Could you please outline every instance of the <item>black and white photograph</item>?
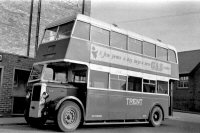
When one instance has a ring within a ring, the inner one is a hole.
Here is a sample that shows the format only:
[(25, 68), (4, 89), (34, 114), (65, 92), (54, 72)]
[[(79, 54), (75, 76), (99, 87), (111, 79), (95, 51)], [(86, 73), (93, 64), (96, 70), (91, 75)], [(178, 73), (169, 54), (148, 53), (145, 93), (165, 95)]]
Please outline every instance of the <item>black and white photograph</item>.
[(63, 132), (86, 133), (200, 133), (200, 0), (0, 0), (0, 133), (52, 133)]

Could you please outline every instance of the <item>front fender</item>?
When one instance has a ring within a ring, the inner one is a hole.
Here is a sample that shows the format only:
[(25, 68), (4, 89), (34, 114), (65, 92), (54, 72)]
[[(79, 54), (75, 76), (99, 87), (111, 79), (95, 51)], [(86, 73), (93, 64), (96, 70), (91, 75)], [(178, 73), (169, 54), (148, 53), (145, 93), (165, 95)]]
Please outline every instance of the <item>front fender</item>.
[(67, 100), (72, 101), (73, 101), (77, 103), (80, 107), (82, 111), (83, 115), (84, 118), (85, 114), (85, 109), (82, 102), (76, 97), (74, 96), (69, 96), (65, 97), (60, 100), (59, 99), (59, 103), (58, 101), (55, 107), (56, 112), (64, 101), (69, 101)]

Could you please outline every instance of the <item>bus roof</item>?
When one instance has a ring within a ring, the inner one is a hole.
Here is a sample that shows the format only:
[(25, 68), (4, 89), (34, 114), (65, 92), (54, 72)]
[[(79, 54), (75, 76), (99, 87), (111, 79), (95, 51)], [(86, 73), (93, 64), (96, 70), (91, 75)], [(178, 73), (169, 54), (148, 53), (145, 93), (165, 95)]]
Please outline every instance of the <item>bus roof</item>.
[(134, 38), (142, 41), (146, 41), (150, 43), (157, 44), (155, 45), (160, 46), (166, 48), (171, 49), (177, 52), (175, 47), (171, 45), (163, 43), (157, 40), (140, 35), (131, 31), (125, 30), (121, 28), (117, 27), (112, 24), (109, 24), (105, 22), (92, 18), (91, 17), (80, 14), (76, 14), (78, 15), (74, 15), (67, 17), (64, 18), (53, 22), (46, 26), (46, 28), (50, 28), (56, 26), (61, 25), (68, 22), (72, 21), (76, 19), (84, 22), (89, 23), (95, 26), (111, 31), (113, 31), (127, 35)]

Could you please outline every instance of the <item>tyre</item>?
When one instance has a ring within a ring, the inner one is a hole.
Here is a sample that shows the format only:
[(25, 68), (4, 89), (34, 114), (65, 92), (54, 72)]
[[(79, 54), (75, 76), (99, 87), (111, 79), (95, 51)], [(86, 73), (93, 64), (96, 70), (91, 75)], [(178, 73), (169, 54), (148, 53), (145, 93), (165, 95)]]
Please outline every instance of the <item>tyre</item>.
[(65, 131), (63, 132), (69, 131), (73, 131), (80, 125), (81, 121), (81, 110), (79, 106), (75, 103), (71, 101), (67, 101), (63, 103), (58, 111), (57, 118), (57, 124), (61, 131)]
[(152, 109), (149, 120), (149, 122), (151, 126), (156, 127), (160, 126), (162, 122), (163, 118), (163, 113), (160, 107), (156, 106)]

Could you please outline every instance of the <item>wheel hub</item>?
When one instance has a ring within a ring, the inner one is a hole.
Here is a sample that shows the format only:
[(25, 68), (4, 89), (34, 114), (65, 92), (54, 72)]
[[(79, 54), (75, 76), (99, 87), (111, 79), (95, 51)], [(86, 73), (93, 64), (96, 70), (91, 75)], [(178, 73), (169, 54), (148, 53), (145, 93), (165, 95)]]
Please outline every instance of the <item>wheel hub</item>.
[(74, 123), (75, 119), (75, 115), (76, 115), (74, 111), (73, 110), (69, 110), (67, 111), (62, 115), (64, 115), (63, 119), (64, 117), (64, 121), (66, 124), (70, 124)]

